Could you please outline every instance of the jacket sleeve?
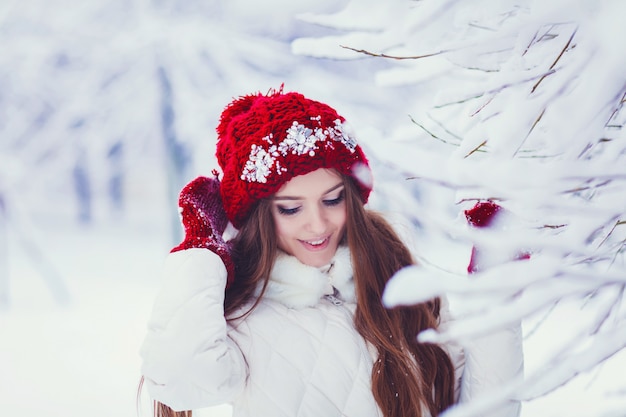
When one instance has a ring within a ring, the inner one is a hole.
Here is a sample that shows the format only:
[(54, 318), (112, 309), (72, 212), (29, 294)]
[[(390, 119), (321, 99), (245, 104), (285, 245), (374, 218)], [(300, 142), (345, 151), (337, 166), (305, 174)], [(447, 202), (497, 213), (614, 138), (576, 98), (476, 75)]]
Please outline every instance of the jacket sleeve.
[[(523, 348), (521, 324), (516, 324), (488, 335), (477, 337), (469, 341), (464, 341), (462, 346), (456, 343), (450, 343), (446, 346), (456, 370), (456, 388), (455, 392), (459, 404), (471, 402), (475, 404), (475, 409), (482, 409), (481, 417), (519, 417), (521, 410), (521, 402), (512, 398), (504, 399), (508, 394), (501, 389), (508, 383), (516, 381), (523, 377)], [(442, 304), (440, 329), (444, 331), (453, 318), (448, 308), (447, 301)], [(492, 404), (500, 404), (496, 408)]]
[[(466, 361), (461, 383), (460, 403), (472, 400), (484, 400), (493, 395), (494, 389), (502, 388), (507, 383), (519, 380), (523, 375), (523, 349), (521, 324), (516, 324), (488, 335), (478, 337), (465, 344), (465, 353)], [(485, 415), (485, 417), (516, 417), (520, 415), (521, 409), (521, 402), (510, 397), (505, 404)]]
[(226, 278), (226, 269), (219, 256), (206, 249), (189, 249), (169, 254), (165, 263), (163, 284), (157, 296), (148, 325), (147, 334), (141, 347), (142, 371), (150, 396), (177, 411), (188, 410), (225, 403), (231, 400), (241, 392), (245, 384), (247, 371), (244, 358), (239, 348), (228, 336), (223, 307)]
[[(458, 402), (460, 397), (461, 381), (461, 375), (463, 374), (465, 366), (465, 352), (462, 346), (455, 342), (449, 342), (441, 346), (450, 358), (454, 368), (455, 376), (454, 397), (456, 402)], [(449, 308), (449, 304), (447, 299), (444, 295), (440, 297), (441, 303), (440, 311), (439, 330), (441, 331), (445, 331), (452, 318)]]

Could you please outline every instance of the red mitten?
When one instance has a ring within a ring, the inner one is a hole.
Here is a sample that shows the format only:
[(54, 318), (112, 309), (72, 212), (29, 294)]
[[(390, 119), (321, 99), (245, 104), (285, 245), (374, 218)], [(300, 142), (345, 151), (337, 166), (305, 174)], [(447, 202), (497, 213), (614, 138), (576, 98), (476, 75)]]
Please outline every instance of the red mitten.
[(179, 204), (185, 235), (184, 241), (170, 251), (174, 252), (192, 248), (203, 248), (208, 249), (220, 256), (227, 270), (227, 288), (234, 279), (234, 264), (230, 255), (231, 249), (229, 243), (224, 241), (222, 236), (228, 222), (220, 194), (220, 183), (216, 176), (212, 179), (200, 176), (193, 180), (182, 189), (179, 198)]
[[(504, 209), (497, 204), (490, 201), (485, 202), (479, 202), (471, 209), (464, 211), (467, 220), (470, 225), (479, 228), (484, 228), (493, 226), (498, 218), (504, 213)], [(483, 270), (486, 265), (493, 264), (493, 260), (486, 259), (490, 255), (473, 245), (472, 249), (470, 261), (467, 268), (468, 273), (473, 273)], [(529, 252), (519, 252), (513, 259), (517, 260), (530, 258)]]

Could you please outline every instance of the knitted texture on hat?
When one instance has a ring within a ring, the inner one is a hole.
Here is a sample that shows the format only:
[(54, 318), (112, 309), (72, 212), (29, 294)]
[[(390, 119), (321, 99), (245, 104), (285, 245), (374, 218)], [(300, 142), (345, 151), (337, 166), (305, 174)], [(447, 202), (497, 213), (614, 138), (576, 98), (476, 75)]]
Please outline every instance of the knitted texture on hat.
[(267, 95), (260, 94), (243, 96), (233, 101), (224, 109), (217, 128), (218, 138), (216, 156), (222, 170), (221, 195), (228, 218), (237, 229), (241, 226), (258, 200), (269, 197), (278, 191), (282, 185), (295, 176), (306, 174), (320, 168), (336, 169), (340, 173), (354, 178), (364, 203), (366, 203), (371, 189), (371, 182), (368, 162), (360, 146), (358, 146), (343, 117), (327, 104), (305, 98), (301, 93), (284, 93), (280, 90), (271, 92)]

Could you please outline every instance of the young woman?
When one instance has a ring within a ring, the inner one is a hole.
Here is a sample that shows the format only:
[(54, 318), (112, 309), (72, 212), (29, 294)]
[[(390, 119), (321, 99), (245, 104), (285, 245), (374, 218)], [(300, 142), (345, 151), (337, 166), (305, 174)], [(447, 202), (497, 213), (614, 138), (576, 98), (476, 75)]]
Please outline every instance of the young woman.
[[(435, 329), (449, 319), (442, 299), (407, 307), (388, 309), (380, 302), (386, 283), (397, 270), (414, 263), (411, 253), (381, 216), (365, 208), (372, 186), (368, 161), (341, 116), (331, 107), (298, 94), (273, 91), (267, 95), (257, 94), (237, 98), (223, 111), (218, 128), (217, 158), (222, 171), (222, 179), (199, 177), (182, 189), (179, 202), (186, 235), (184, 241), (173, 249), (166, 262), (163, 287), (157, 298), (142, 350), (142, 373), (155, 406), (156, 416), (189, 416), (189, 410), (230, 402), (234, 416), (287, 417), (419, 417), (436, 416), (468, 394), (497, 384), (521, 371), (520, 336), (516, 329), (489, 341), (491, 351), (505, 350), (506, 363), (490, 364), (486, 352), (416, 342), (416, 334), (430, 328)], [(517, 416), (520, 404), (512, 402), (510, 407), (500, 408), (494, 416)], [(230, 221), (236, 234), (229, 242), (222, 236)]]

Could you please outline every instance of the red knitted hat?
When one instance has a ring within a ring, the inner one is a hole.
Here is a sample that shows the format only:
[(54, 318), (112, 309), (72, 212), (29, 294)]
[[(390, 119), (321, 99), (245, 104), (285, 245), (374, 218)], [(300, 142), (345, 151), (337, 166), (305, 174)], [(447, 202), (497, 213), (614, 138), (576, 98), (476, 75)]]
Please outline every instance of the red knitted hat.
[(354, 179), (365, 205), (371, 190), (371, 175), (367, 159), (345, 123), (345, 119), (328, 105), (308, 99), (296, 92), (283, 93), (282, 88), (267, 95), (260, 94), (243, 96), (230, 103), (223, 111), (217, 128), (218, 138), (216, 157), (223, 172), (221, 184), (221, 195), (228, 218), (237, 229), (241, 226), (258, 200), (269, 197), (278, 191), (282, 185), (295, 176), (306, 174), (320, 168), (331, 168)]

